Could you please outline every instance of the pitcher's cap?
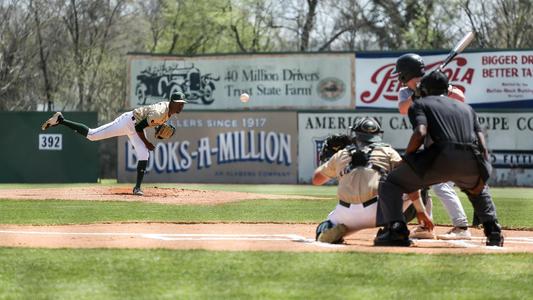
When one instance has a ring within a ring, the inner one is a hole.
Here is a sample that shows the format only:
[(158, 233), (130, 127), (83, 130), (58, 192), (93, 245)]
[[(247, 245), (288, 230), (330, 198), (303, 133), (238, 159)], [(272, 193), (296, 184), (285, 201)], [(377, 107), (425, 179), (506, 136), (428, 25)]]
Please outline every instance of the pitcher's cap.
[(170, 97), (170, 101), (172, 102), (181, 103), (188, 103), (185, 98), (185, 96), (184, 94), (180, 92), (175, 92), (177, 93), (173, 93)]

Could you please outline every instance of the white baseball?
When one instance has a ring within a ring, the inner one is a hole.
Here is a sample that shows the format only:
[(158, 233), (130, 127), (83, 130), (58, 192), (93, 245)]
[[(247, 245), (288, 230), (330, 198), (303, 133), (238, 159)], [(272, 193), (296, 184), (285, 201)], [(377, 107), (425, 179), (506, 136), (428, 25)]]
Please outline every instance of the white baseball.
[(247, 93), (244, 93), (240, 95), (240, 100), (243, 104), (244, 103), (248, 102), (250, 97)]

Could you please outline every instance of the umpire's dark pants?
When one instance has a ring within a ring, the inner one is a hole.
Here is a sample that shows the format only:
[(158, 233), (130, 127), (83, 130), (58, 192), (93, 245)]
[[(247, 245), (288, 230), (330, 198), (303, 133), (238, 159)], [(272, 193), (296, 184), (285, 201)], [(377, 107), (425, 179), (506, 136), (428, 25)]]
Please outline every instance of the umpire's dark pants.
[[(427, 166), (417, 166), (416, 161), (413, 163), (403, 163), (389, 173), (389, 175), (383, 177), (379, 187), (379, 208), (382, 214), (383, 225), (396, 221), (405, 221), (402, 211), (403, 202), (402, 197), (402, 193), (409, 193), (417, 190), (423, 187), (443, 182), (452, 181), (462, 190), (468, 190), (473, 188), (479, 183), (480, 175), (478, 164), (472, 150), (462, 149), (457, 149), (453, 147), (444, 147), (434, 158), (431, 165)], [(479, 217), (481, 222), (496, 221), (496, 209), (488, 190), (488, 186), (485, 186), (479, 195), (470, 195), (467, 193), (469, 199), (473, 206), (475, 212)], [(421, 153), (417, 158), (418, 161), (425, 161), (424, 155), (435, 155), (427, 151)]]

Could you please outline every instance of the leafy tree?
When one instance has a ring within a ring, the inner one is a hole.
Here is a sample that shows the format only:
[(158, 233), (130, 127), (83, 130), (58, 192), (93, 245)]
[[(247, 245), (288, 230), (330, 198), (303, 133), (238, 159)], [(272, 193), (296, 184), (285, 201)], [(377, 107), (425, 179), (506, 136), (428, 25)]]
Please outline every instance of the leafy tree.
[(529, 0), (493, 0), (479, 1), (462, 0), (461, 4), (465, 11), (468, 21), (467, 25), (471, 25), (477, 36), (477, 41), (481, 47), (488, 48), (529, 48), (533, 47), (533, 23), (531, 20), (533, 13), (533, 1)]

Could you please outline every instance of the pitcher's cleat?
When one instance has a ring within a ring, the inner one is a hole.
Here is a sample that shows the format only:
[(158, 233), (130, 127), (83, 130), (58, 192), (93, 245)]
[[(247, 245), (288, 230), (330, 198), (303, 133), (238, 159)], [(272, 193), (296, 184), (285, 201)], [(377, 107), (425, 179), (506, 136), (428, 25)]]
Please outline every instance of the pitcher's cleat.
[(54, 115), (41, 125), (42, 130), (45, 130), (49, 128), (57, 125), (64, 119), (61, 112), (56, 112)]
[(145, 195), (144, 194), (140, 187), (134, 187), (133, 190), (133, 195), (141, 196)]

